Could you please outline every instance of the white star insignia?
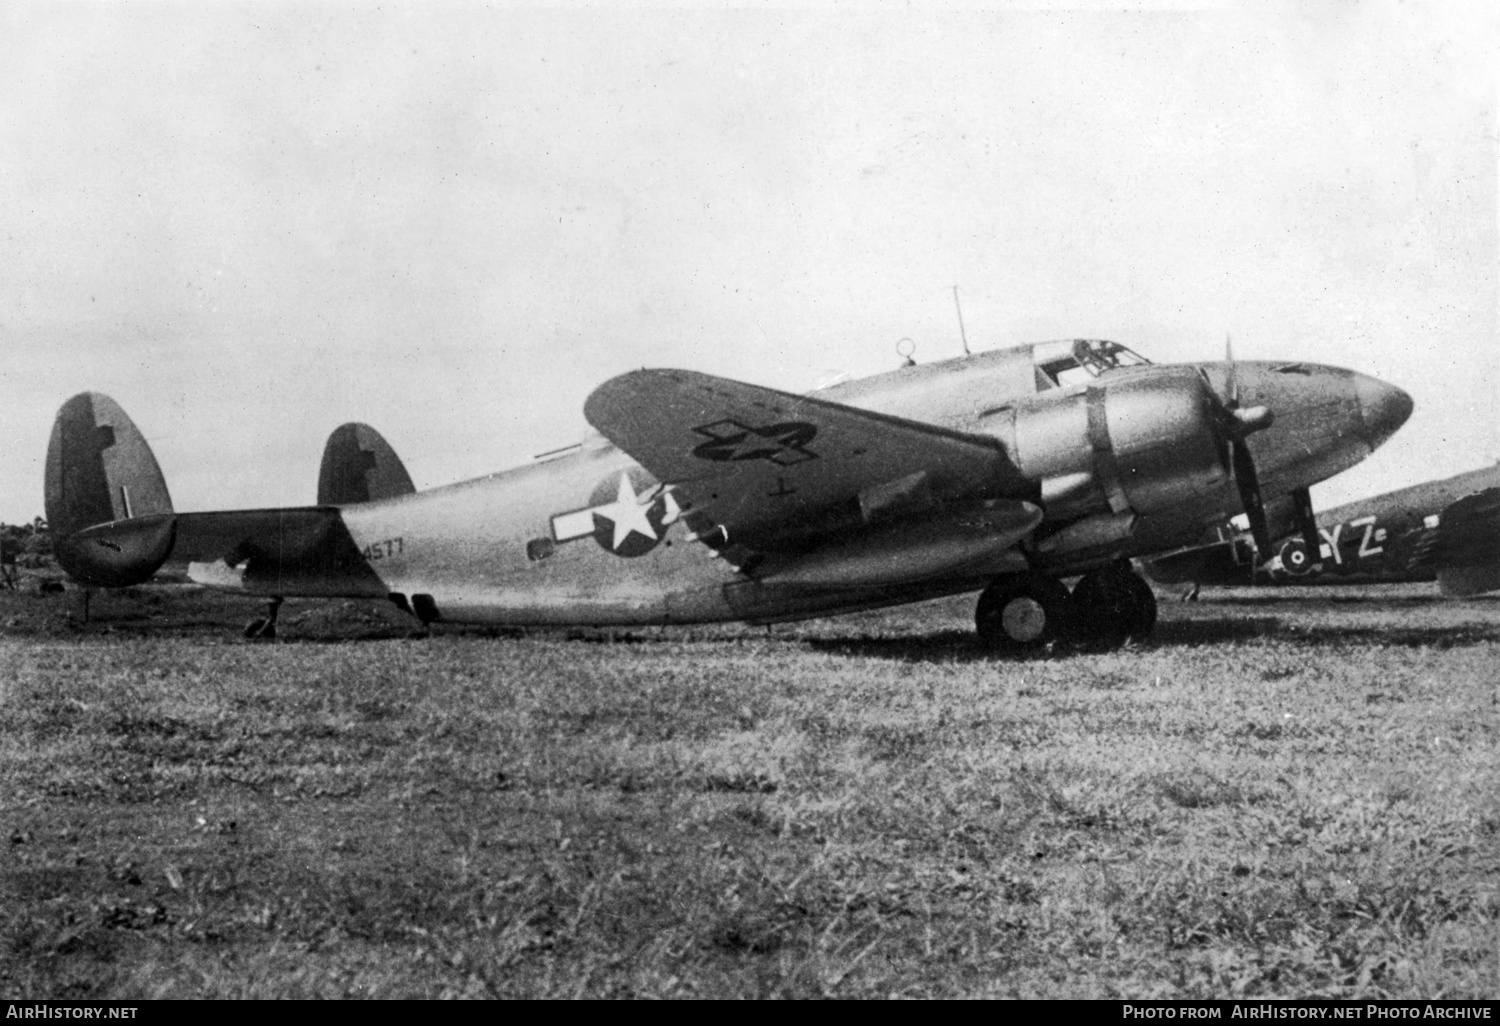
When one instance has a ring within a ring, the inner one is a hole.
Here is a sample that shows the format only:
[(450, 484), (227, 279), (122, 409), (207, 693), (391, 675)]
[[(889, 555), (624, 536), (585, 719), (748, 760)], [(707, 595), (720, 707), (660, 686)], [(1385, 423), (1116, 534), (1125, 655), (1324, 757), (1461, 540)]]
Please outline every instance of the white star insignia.
[(658, 540), (659, 536), (650, 521), (649, 514), (652, 504), (640, 505), (627, 474), (621, 473), (615, 502), (594, 508), (593, 512), (610, 520), (613, 526), (612, 548), (618, 550), (632, 532), (638, 533), (654, 542)]

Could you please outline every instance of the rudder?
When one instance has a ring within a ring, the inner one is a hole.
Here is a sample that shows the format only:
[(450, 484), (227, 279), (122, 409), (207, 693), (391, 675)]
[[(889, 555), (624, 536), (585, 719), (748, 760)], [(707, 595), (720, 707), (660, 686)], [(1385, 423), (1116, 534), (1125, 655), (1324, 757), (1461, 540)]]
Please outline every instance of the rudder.
[(133, 422), (112, 399), (100, 393), (81, 393), (68, 400), (59, 410), (49, 442), (45, 474), (44, 504), (49, 527), (57, 537), (65, 537), (96, 524), (173, 511), (168, 489), (153, 452)]
[[(75, 578), (93, 585), (120, 586), (149, 578), (170, 552), (173, 508), (162, 472), (145, 438), (116, 402), (101, 393), (80, 393), (64, 403), (55, 420), (47, 452), (44, 493), (45, 510), (59, 563)], [(69, 542), (72, 536), (89, 527), (124, 520), (138, 521), (122, 538), (105, 546)]]

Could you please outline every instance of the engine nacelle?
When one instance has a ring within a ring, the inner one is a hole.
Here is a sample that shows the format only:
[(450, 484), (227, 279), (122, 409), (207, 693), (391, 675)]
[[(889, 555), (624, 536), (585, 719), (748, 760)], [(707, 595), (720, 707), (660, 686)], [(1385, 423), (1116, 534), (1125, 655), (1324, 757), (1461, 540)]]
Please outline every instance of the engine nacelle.
[(1165, 374), (1161, 368), (1151, 375), (1125, 375), (1061, 393), (1043, 393), (1015, 407), (1006, 444), (1021, 472), (1042, 484), (1042, 498), (1050, 519), (1069, 518), (1107, 509), (1114, 514), (1146, 514), (1173, 508), (1209, 494), (1230, 482), (1204, 381), (1192, 367)]

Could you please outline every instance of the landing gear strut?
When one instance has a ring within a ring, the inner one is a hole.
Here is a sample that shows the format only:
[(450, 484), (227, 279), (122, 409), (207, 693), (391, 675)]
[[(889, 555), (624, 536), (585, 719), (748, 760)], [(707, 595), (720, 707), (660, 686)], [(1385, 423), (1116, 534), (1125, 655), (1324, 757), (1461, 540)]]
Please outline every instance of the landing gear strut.
[(247, 639), (268, 641), (276, 639), (276, 626), (279, 609), (285, 599), (281, 597), (271, 597), (268, 602), (268, 611), (266, 617), (253, 620), (245, 628), (244, 635)]
[(1067, 589), (1057, 580), (1037, 574), (1020, 574), (997, 579), (981, 593), (976, 610), (976, 624), (979, 636), (985, 644), (1004, 654), (1019, 655), (1037, 652), (1066, 635), (1069, 626), (1071, 602)]

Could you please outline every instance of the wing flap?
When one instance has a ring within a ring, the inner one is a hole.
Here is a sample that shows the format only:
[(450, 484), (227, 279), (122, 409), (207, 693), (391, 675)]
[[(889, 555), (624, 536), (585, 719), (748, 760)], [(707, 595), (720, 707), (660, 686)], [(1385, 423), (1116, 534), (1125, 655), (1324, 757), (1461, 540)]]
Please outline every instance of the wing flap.
[(718, 532), (717, 545), (762, 551), (795, 549), (835, 532), (860, 529), (876, 520), (911, 516), (959, 500), (999, 497), (1032, 498), (1034, 490), (996, 441), (821, 400), (688, 371), (642, 370), (615, 377), (595, 390), (585, 404), (585, 415), (592, 425), (672, 489), (689, 514), (688, 524), (705, 539)]

